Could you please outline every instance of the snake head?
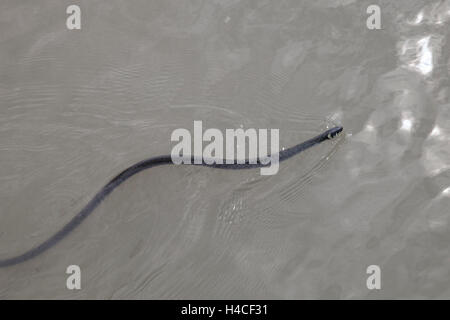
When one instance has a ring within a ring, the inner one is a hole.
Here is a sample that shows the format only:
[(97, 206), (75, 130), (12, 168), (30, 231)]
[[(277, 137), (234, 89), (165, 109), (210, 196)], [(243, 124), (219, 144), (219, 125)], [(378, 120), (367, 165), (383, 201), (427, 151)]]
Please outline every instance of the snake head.
[(342, 126), (338, 126), (330, 129), (326, 132), (327, 138), (331, 140), (343, 131), (343, 127)]

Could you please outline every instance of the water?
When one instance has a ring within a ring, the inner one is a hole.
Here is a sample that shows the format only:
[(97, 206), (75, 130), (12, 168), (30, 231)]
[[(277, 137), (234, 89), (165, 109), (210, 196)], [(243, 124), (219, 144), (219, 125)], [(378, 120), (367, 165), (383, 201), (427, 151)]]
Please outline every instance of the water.
[[(170, 133), (177, 128), (192, 129), (194, 120), (202, 120), (207, 128), (280, 128), (281, 147), (293, 146), (335, 124), (344, 125), (345, 137), (325, 143), (283, 163), (277, 176), (261, 177), (258, 170), (234, 172), (195, 167), (158, 167), (142, 173), (121, 185), (80, 227), (56, 247), (33, 260), (0, 271), (0, 299), (25, 298), (103, 298), (289, 298), (450, 298), (449, 230), (450, 160), (449, 43), (450, 1), (380, 1), (382, 30), (366, 29), (368, 1), (315, 1), (308, 4), (295, 1), (160, 1), (81, 1), (82, 30), (66, 30), (66, 4), (48, 0), (25, 4), (2, 0), (0, 15), (0, 259), (16, 255), (44, 240), (75, 215), (110, 178), (138, 160), (171, 152)], [(66, 267), (72, 264), (81, 266), (81, 290), (66, 289)], [(377, 264), (381, 270), (381, 290), (368, 290), (366, 267)]]

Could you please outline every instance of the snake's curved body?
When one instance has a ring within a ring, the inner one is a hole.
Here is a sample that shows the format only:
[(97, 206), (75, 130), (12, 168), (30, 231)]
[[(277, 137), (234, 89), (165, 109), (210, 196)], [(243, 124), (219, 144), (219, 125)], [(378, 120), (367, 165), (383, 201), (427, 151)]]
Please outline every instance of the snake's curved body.
[[(24, 262), (37, 256), (54, 246), (64, 238), (87, 218), (109, 194), (122, 183), (134, 175), (142, 171), (156, 166), (173, 164), (170, 154), (147, 159), (139, 162), (127, 168), (111, 180), (89, 201), (85, 207), (57, 232), (40, 244), (22, 254), (6, 259), (0, 261), (0, 267), (6, 267), (18, 264)], [(279, 162), (283, 161), (309, 148), (326, 140), (332, 139), (342, 131), (343, 127), (334, 127), (311, 139), (285, 150), (279, 152)], [(253, 162), (247, 160), (241, 164), (236, 163), (230, 164), (225, 163), (221, 164), (214, 163), (209, 165), (204, 161), (200, 164), (194, 164), (192, 160), (193, 165), (198, 165), (221, 169), (234, 169), (232, 170), (257, 168), (266, 166), (270, 164), (264, 164), (258, 159)]]

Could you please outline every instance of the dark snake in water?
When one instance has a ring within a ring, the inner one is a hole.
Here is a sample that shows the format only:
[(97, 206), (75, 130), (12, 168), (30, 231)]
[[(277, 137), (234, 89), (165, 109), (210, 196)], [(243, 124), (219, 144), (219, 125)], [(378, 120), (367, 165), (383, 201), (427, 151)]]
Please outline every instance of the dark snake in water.
[[(57, 232), (40, 244), (22, 254), (9, 258), (0, 261), (0, 267), (6, 267), (18, 264), (24, 262), (37, 256), (54, 246), (63, 239), (86, 219), (110, 193), (122, 183), (134, 175), (144, 170), (161, 165), (173, 164), (170, 154), (147, 159), (139, 162), (125, 169), (111, 180), (89, 201), (85, 207)], [(338, 126), (327, 130), (319, 135), (306, 141), (285, 150), (279, 151), (279, 162), (283, 161), (296, 155), (326, 140), (332, 139), (343, 131), (343, 127)], [(207, 164), (204, 160), (199, 164), (195, 164), (192, 160), (190, 165), (198, 165), (221, 169), (245, 169), (258, 168), (268, 166), (259, 160), (251, 161), (247, 160), (243, 163), (225, 163), (221, 164), (217, 163)]]

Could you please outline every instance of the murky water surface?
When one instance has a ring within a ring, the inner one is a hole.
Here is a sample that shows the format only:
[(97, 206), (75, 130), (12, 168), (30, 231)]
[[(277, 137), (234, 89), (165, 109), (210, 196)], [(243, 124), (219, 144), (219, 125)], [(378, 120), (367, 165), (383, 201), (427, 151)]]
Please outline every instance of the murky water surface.
[[(258, 170), (232, 172), (199, 167), (158, 167), (139, 174), (122, 185), (69, 237), (41, 256), (14, 267), (0, 269), (0, 298), (128, 298), (450, 298), (450, 143), (449, 59), (450, 1), (376, 1), (381, 9), (381, 30), (366, 29), (368, 1), (338, 0), (300, 1), (80, 1), (82, 29), (70, 31), (66, 28), (66, 2), (45, 0), (29, 2), (3, 0), (0, 9), (0, 259), (16, 255), (46, 239), (74, 216), (109, 179), (134, 162), (171, 151), (170, 133), (177, 128), (192, 129), (194, 120), (202, 120), (206, 128), (280, 128), (280, 147), (290, 147), (336, 123), (344, 126), (346, 135), (332, 142), (327, 142), (283, 163), (276, 176), (261, 176)], [(74, 263), (82, 267), (82, 290), (66, 290), (66, 267)], [(381, 290), (366, 289), (366, 267), (374, 264), (381, 267)]]

